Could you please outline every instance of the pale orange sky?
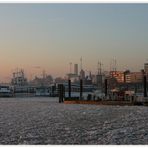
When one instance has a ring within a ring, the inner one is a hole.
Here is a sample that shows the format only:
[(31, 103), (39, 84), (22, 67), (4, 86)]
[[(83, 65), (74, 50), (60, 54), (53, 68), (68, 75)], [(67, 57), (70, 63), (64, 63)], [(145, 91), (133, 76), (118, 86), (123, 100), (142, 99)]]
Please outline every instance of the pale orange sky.
[[(0, 4), (0, 77), (0, 81), (5, 81), (12, 76), (11, 71), (17, 68), (23, 68), (28, 77), (42, 74), (43, 68), (46, 72), (46, 73), (54, 76), (60, 76), (64, 77), (65, 74), (69, 72), (69, 62), (80, 64), (80, 57), (83, 56), (83, 70), (91, 70), (94, 74), (97, 70), (97, 64), (99, 59), (103, 64), (104, 70), (110, 70), (110, 63), (111, 59), (116, 58), (117, 62), (117, 70), (124, 70), (129, 69), (132, 71), (138, 71), (143, 68), (144, 63), (148, 57), (148, 8), (148, 4)], [(40, 66), (40, 70), (33, 67)]]

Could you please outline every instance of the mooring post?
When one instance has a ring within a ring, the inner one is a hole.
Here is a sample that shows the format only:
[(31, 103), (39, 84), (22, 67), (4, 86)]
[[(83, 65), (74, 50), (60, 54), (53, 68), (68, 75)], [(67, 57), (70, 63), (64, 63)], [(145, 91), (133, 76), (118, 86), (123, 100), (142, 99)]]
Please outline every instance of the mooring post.
[(147, 97), (147, 79), (145, 74), (144, 73), (143, 80), (144, 92), (144, 97)]
[(80, 79), (80, 100), (82, 100), (83, 96), (83, 81), (84, 80)]
[(69, 94), (69, 98), (71, 98), (71, 80), (68, 80), (68, 86)]
[(59, 99), (59, 103), (61, 103), (61, 86), (62, 85), (58, 84), (58, 91)]
[(105, 79), (105, 97), (107, 97), (107, 87), (108, 83), (107, 85), (107, 79)]
[(65, 86), (63, 84), (63, 101), (64, 103), (65, 93)]
[(61, 102), (64, 102), (64, 98), (63, 100), (64, 94), (64, 86), (65, 85), (61, 84)]
[(63, 101), (64, 93), (63, 92), (64, 88), (63, 90), (63, 84), (59, 84), (58, 86), (59, 96), (59, 103), (62, 103)]
[(55, 88), (54, 87), (56, 86), (52, 86), (52, 97), (54, 97), (54, 92)]

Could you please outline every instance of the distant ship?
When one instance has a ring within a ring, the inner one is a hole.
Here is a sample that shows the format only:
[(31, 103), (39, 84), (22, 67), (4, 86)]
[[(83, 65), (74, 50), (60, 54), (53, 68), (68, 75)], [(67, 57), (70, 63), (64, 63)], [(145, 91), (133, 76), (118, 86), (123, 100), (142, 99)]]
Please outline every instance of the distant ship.
[(7, 85), (0, 85), (0, 97), (12, 97), (13, 95), (13, 88), (11, 86)]
[[(89, 94), (93, 94), (94, 91), (96, 91), (96, 87), (93, 85), (83, 85), (83, 96), (85, 99), (88, 95)], [(80, 95), (80, 86), (81, 85), (72, 83), (71, 86), (71, 97), (79, 97)], [(65, 97), (68, 97), (69, 92), (68, 91), (68, 83), (65, 83), (63, 84), (65, 88)]]

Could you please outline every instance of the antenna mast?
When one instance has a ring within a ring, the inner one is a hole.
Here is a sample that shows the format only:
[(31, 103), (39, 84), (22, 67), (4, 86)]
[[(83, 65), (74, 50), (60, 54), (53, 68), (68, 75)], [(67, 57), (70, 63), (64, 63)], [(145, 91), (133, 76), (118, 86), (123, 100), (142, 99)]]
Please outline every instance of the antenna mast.
[(115, 60), (115, 73), (117, 70), (117, 62), (115, 58), (114, 62)]
[(80, 64), (81, 67), (81, 71), (82, 69), (82, 55), (80, 59), (81, 65)]
[(117, 63), (116, 59), (112, 59), (111, 63), (110, 64), (110, 71), (112, 71), (116, 72), (117, 70)]

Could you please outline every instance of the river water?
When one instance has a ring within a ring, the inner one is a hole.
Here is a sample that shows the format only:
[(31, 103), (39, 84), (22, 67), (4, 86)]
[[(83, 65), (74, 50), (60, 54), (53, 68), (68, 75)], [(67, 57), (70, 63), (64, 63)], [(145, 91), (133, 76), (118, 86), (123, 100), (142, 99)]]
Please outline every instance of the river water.
[(58, 98), (38, 97), (26, 97), (21, 98), (17, 97), (18, 98), (0, 98), (0, 144), (60, 144), (120, 144), (148, 144), (148, 107), (144, 106), (101, 106), (97, 105), (65, 104), (58, 104)]

